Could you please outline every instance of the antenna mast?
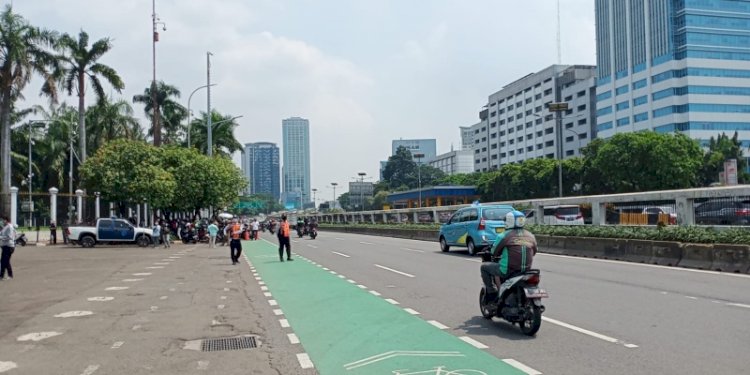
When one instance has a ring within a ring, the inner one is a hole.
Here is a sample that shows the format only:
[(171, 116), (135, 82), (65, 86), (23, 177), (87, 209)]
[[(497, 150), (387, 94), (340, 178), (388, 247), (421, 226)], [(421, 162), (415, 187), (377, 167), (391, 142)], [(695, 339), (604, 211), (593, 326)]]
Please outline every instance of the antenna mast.
[(557, 60), (558, 64), (562, 63), (561, 41), (561, 19), (560, 15), (561, 11), (560, 4), (560, 0), (557, 0)]

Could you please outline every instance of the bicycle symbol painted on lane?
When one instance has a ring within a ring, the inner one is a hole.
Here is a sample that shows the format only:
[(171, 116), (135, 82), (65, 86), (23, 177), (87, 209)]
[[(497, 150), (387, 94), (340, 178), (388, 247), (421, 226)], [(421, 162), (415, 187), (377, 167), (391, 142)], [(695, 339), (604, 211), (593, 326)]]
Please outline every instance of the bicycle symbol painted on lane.
[(410, 371), (408, 370), (398, 370), (392, 371), (393, 375), (489, 375), (483, 371), (468, 369), (448, 370), (443, 366), (439, 366), (432, 369), (428, 370), (412, 372), (401, 372), (404, 371)]

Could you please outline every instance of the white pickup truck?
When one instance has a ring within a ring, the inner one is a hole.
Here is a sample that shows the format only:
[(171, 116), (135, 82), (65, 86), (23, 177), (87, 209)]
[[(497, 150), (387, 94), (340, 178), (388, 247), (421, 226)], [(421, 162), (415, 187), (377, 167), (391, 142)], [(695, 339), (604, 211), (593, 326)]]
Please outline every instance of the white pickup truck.
[(73, 244), (79, 244), (84, 247), (93, 247), (98, 243), (134, 243), (141, 247), (145, 247), (152, 243), (152, 237), (153, 233), (151, 229), (141, 228), (134, 227), (131, 223), (124, 219), (108, 218), (101, 218), (97, 220), (96, 227), (73, 226), (68, 228), (68, 237)]

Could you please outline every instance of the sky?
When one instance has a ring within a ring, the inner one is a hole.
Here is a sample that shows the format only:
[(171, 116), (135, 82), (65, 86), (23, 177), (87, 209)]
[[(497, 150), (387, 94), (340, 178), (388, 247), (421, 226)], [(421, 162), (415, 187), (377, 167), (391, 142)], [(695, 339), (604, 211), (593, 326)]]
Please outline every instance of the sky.
[[(556, 0), (156, 0), (156, 12), (166, 28), (157, 44), (157, 78), (178, 87), (182, 92), (180, 100), (185, 106), (192, 90), (206, 83), (206, 51), (212, 52), (212, 105), (222, 113), (240, 116), (236, 137), (242, 143), (265, 141), (281, 144), (281, 120), (296, 115), (310, 120), (312, 186), (321, 194), (333, 194), (329, 184), (338, 182), (337, 195), (344, 192), (360, 171), (377, 179), (380, 160), (388, 160), (393, 139), (436, 138), (439, 155), (461, 147), (459, 127), (478, 123), (478, 113), (488, 96), (512, 81), (557, 62)], [(130, 100), (151, 84), (151, 0), (13, 0), (14, 9), (34, 25), (72, 34), (85, 30), (93, 41), (108, 36), (115, 47), (101, 61), (116, 69), (127, 85), (120, 95), (113, 91), (113, 97)], [(595, 64), (594, 0), (561, 0), (562, 64)], [(46, 103), (37, 95), (40, 83), (32, 83), (25, 94), (29, 105)], [(206, 108), (205, 89), (192, 96), (191, 107), (195, 113)], [(144, 127), (149, 126), (140, 104), (132, 104)], [(76, 97), (64, 97), (67, 102), (76, 106)]]

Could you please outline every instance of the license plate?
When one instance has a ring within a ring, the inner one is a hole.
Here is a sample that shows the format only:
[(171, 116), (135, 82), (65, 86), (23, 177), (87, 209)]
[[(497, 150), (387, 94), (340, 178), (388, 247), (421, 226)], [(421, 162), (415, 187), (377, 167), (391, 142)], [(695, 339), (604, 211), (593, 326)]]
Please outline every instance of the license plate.
[(548, 294), (544, 289), (538, 288), (525, 288), (524, 290), (527, 298), (548, 298)]
[(506, 228), (498, 227), (496, 228), (495, 229), (496, 233), (503, 233), (505, 229)]

